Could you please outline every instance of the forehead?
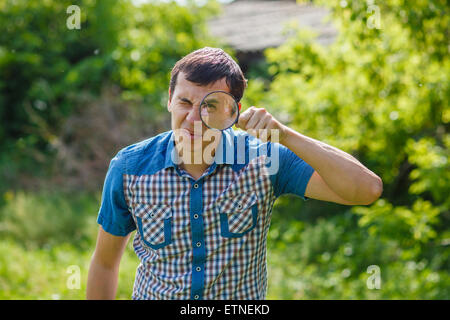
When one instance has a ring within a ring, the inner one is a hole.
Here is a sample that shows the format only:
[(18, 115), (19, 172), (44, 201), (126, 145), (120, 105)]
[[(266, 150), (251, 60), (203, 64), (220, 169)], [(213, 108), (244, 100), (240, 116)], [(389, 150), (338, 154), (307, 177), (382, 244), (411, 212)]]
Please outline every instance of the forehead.
[(225, 77), (217, 81), (204, 86), (195, 83), (187, 80), (184, 73), (180, 72), (178, 75), (176, 84), (175, 89), (174, 95), (179, 97), (186, 96), (194, 97), (200, 99), (204, 97), (208, 92), (219, 90), (223, 91), (230, 92), (230, 90), (226, 82)]

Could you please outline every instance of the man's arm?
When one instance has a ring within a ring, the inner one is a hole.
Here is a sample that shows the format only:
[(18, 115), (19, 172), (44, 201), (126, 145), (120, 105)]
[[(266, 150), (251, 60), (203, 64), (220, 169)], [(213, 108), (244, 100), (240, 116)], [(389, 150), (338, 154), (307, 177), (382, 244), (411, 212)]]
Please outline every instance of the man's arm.
[(383, 189), (382, 180), (375, 174), (359, 162), (356, 158), (341, 150), (314, 139), (303, 135), (287, 127), (287, 131), (285, 136), (281, 143), (314, 168), (316, 172), (312, 176), (305, 191), (305, 196), (316, 199), (351, 205), (367, 205), (373, 202), (381, 196)]
[(88, 276), (86, 298), (90, 300), (93, 299), (98, 300), (115, 299), (117, 287), (119, 267), (122, 256), (125, 249), (131, 233), (126, 236), (115, 236), (106, 232), (100, 225), (96, 247), (90, 266)]
[[(266, 140), (271, 140), (270, 130), (274, 129), (279, 131), (279, 143), (285, 146), (311, 166), (315, 171), (309, 181), (305, 191), (305, 196), (310, 198), (350, 205), (366, 205), (372, 203), (381, 196), (383, 189), (382, 180), (375, 174), (350, 155), (343, 151), (319, 141), (303, 135), (282, 124), (263, 108), (251, 107), (240, 116), (237, 126), (257, 137)], [(264, 130), (268, 130), (266, 134), (260, 135)]]

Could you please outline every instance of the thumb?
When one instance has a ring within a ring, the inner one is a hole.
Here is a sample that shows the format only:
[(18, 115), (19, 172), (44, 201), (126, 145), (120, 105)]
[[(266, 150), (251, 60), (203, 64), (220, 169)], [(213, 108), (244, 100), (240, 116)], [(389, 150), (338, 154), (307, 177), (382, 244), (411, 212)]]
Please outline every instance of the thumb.
[(252, 113), (252, 109), (249, 109), (245, 111), (240, 115), (237, 123), (238, 127), (245, 130), (246, 125), (250, 118), (253, 112)]

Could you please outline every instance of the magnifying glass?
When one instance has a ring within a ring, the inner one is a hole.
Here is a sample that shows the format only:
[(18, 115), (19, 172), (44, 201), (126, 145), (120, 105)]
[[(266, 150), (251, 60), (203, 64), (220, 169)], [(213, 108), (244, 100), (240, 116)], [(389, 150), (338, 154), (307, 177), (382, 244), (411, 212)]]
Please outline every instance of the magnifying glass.
[(225, 130), (233, 126), (238, 121), (240, 110), (240, 105), (232, 94), (224, 91), (212, 91), (203, 98), (200, 105), (200, 116), (203, 123), (210, 129)]

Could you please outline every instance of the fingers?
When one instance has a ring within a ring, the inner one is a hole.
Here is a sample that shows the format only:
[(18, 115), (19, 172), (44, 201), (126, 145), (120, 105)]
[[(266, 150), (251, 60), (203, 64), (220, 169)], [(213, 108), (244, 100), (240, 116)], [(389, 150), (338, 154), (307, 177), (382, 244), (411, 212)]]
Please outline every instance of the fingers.
[(248, 121), (246, 127), (246, 129), (256, 129), (256, 127), (258, 123), (262, 119), (263, 115), (260, 109), (256, 109), (252, 116)]
[(241, 114), (238, 121), (238, 127), (247, 130), (255, 127), (261, 119), (261, 118), (267, 114), (268, 114), (266, 110), (263, 108), (257, 108), (253, 106), (251, 106), (251, 107)]
[(272, 115), (263, 108), (257, 108), (252, 106), (240, 115), (238, 122), (236, 126), (246, 131), (251, 135), (265, 142), (271, 141), (274, 139), (276, 139), (278, 143), (281, 128), (280, 125)]
[(255, 108), (252, 106), (240, 115), (238, 121), (237, 125), (238, 127), (243, 129), (246, 130), (247, 124), (249, 120), (252, 116), (255, 111), (256, 108)]
[(257, 108), (253, 106), (246, 111), (242, 114), (242, 117), (239, 122), (239, 127), (247, 131), (251, 135), (261, 139), (262, 141), (266, 142), (270, 137), (270, 133), (267, 132), (267, 127), (270, 126), (273, 121), (273, 117), (263, 108)]
[(259, 130), (266, 129), (266, 128), (270, 123), (272, 119), (272, 117), (270, 114), (266, 113), (267, 114), (261, 115), (263, 116), (259, 118), (259, 121), (252, 127), (256, 130)]

